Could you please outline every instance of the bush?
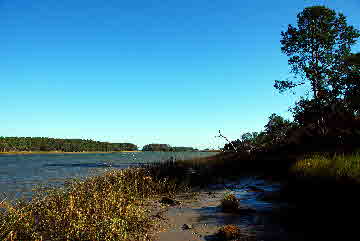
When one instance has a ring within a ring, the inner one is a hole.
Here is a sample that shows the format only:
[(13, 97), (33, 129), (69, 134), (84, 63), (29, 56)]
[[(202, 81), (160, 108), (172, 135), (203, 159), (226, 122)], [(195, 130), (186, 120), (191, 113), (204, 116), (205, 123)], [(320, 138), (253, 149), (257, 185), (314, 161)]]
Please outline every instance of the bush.
[(222, 227), (221, 227), (216, 235), (219, 240), (230, 240), (235, 239), (240, 237), (241, 233), (240, 229), (238, 226), (234, 225), (226, 225)]
[(237, 198), (236, 198), (234, 194), (229, 192), (225, 194), (223, 200), (222, 198), (220, 206), (221, 208), (224, 212), (237, 212), (239, 209), (239, 202)]

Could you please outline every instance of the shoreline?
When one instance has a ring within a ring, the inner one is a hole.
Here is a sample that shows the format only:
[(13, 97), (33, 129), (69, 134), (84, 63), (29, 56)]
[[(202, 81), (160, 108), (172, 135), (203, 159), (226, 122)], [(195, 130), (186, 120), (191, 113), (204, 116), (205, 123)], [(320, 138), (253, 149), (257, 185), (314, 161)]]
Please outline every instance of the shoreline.
[[(156, 222), (157, 228), (150, 234), (155, 241), (185, 241), (189, 240), (196, 241), (219, 240), (217, 236), (220, 228), (231, 223), (231, 220), (238, 219), (241, 215), (234, 213), (226, 213), (220, 210), (219, 206), (224, 195), (229, 191), (225, 188), (216, 189), (212, 188), (204, 188), (197, 190), (193, 190), (187, 193), (181, 193), (175, 196), (175, 200), (179, 202), (177, 205), (168, 205), (162, 206), (157, 203), (153, 203), (154, 208), (153, 212), (156, 211)], [(240, 227), (243, 234), (243, 238), (250, 238), (251, 227)], [(245, 239), (248, 240), (255, 240), (253, 239)]]
[(0, 152), (0, 155), (19, 155), (38, 154), (99, 154), (113, 153), (134, 152), (143, 152), (141, 151), (111, 151), (107, 152), (95, 151), (74, 152), (70, 152), (54, 151), (17, 151), (13, 152)]
[[(281, 238), (291, 237), (297, 239), (283, 239), (287, 240), (319, 240), (318, 236), (323, 236), (328, 227), (335, 228), (336, 222), (324, 222), (320, 225), (316, 222), (331, 210), (333, 215), (340, 217), (354, 211), (352, 207), (356, 207), (358, 199), (348, 200), (344, 203), (340, 202), (343, 198), (353, 193), (355, 186), (351, 185), (344, 189), (344, 185), (338, 186), (332, 183), (320, 182), (315, 186), (313, 180), (292, 178), (284, 180), (276, 180), (282, 187), (278, 190), (269, 190), (262, 184), (245, 182), (238, 186), (246, 189), (246, 193), (251, 193), (262, 201), (268, 202), (276, 205), (270, 210), (257, 210), (256, 205), (252, 207), (246, 202), (247, 197), (243, 196), (238, 199), (243, 208), (244, 213), (223, 213), (218, 207), (224, 195), (237, 185), (242, 177), (266, 180), (273, 182), (274, 177), (270, 178), (259, 170), (258, 176), (251, 173), (239, 174), (235, 177), (230, 174), (241, 166), (250, 168), (246, 163), (240, 162), (236, 156), (228, 154), (224, 156), (210, 157), (191, 161), (192, 165), (181, 162), (176, 166), (173, 162), (148, 166), (146, 170), (134, 168), (117, 170), (112, 173), (125, 173), (120, 175), (108, 175), (102, 174), (79, 185), (70, 192), (61, 195), (63, 201), (60, 208), (57, 201), (59, 197), (50, 195), (49, 200), (55, 200), (52, 207), (46, 209), (50, 213), (57, 210), (67, 213), (69, 217), (79, 215), (78, 210), (84, 210), (83, 215), (97, 211), (89, 205), (82, 205), (88, 202), (102, 204), (98, 206), (100, 215), (104, 202), (107, 203), (105, 211), (111, 210), (114, 205), (113, 197), (117, 197), (117, 210), (126, 210), (131, 207), (131, 211), (125, 214), (109, 212), (110, 220), (117, 220), (119, 215), (126, 219), (131, 214), (136, 222), (131, 223), (131, 235), (152, 238), (146, 240), (167, 241), (185, 241), (190, 240), (197, 241), (216, 240), (216, 236), (222, 225), (234, 225), (239, 227), (248, 240), (253, 240), (254, 235), (268, 240), (278, 240), (280, 239), (266, 239), (276, 237)], [(187, 176), (183, 173), (193, 166), (198, 168), (197, 172), (201, 178), (196, 175)], [(17, 226), (6, 225), (7, 230), (3, 235), (16, 230)], [(129, 195), (125, 192), (119, 195), (117, 187), (122, 187), (126, 190), (131, 190)], [(340, 226), (340, 230), (345, 230), (351, 224), (349, 220)], [(291, 227), (285, 231), (279, 231), (283, 222)], [(70, 196), (82, 200), (75, 206)], [(252, 223), (241, 223), (247, 216), (251, 217)], [(266, 220), (271, 228), (261, 230)], [(95, 216), (89, 215), (88, 220), (98, 221)], [(96, 194), (89, 200), (89, 189)], [(171, 199), (170, 204), (163, 201), (163, 197)], [(342, 208), (334, 209), (335, 204), (341, 204)], [(115, 181), (118, 185), (102, 186), (106, 184), (110, 184)], [(31, 209), (43, 212), (35, 205)], [(308, 215), (315, 215), (315, 219), (309, 220)], [(21, 215), (31, 217), (31, 214), (25, 212)], [(337, 193), (340, 198), (334, 198), (333, 193)], [(284, 202), (292, 205), (284, 207)], [(42, 220), (47, 220), (46, 212)], [(106, 181), (109, 176), (113, 182)], [(104, 199), (104, 193), (110, 197)], [(53, 227), (51, 221), (47, 227)], [(33, 224), (33, 228), (37, 228), (37, 223)], [(140, 231), (136, 229), (145, 225)], [(307, 239), (302, 236), (296, 236), (306, 234)], [(96, 184), (103, 188), (95, 188)], [(114, 234), (122, 234), (117, 230)], [(2, 217), (0, 212), (0, 227)], [(0, 198), (0, 211), (2, 201)], [(209, 173), (209, 167), (213, 172)], [(164, 176), (171, 179), (163, 179)], [(73, 195), (73, 191), (79, 194)], [(231, 170), (227, 169), (230, 164)], [(180, 187), (186, 185), (185, 189)], [(297, 229), (301, 225), (301, 230)], [(54, 217), (63, 218), (55, 215)]]
[[(138, 150), (136, 151), (111, 151), (107, 152), (95, 151), (74, 152), (70, 152), (54, 151), (23, 151), (5, 152), (0, 152), (0, 155), (20, 155), (39, 154), (98, 154), (117, 153), (127, 153), (144, 152), (148, 152), (146, 151)], [(196, 152), (212, 152), (221, 153), (221, 151), (193, 151)], [(173, 152), (175, 153), (177, 153), (178, 152)], [(168, 152), (171, 153), (173, 153), (172, 152)]]

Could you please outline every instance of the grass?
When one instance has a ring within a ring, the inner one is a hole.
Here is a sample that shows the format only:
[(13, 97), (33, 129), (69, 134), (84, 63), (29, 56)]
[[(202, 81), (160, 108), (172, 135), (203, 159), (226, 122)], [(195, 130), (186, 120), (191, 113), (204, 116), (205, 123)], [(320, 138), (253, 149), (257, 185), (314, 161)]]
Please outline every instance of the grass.
[(307, 177), (315, 177), (328, 179), (345, 180), (360, 183), (360, 153), (350, 154), (338, 154), (332, 155), (324, 153), (320, 154), (316, 154), (310, 155), (299, 161), (294, 164), (290, 170), (294, 174), (298, 176)]
[(7, 201), (0, 202), (0, 240), (150, 240), (148, 232), (154, 224), (151, 217), (151, 200), (172, 196), (176, 193), (189, 190), (186, 187), (202, 187), (212, 183), (217, 183), (224, 178), (231, 178), (238, 174), (237, 169), (242, 165), (234, 165), (239, 162), (229, 154), (220, 155), (188, 161), (172, 161), (148, 164), (138, 168), (118, 169), (111, 169), (101, 175), (89, 177), (85, 179), (76, 179), (66, 182), (64, 186), (55, 188), (47, 187), (37, 190), (31, 201), (19, 200), (14, 203)]
[[(269, 155), (255, 156), (244, 153), (222, 153), (217, 155), (188, 161), (172, 161), (148, 164), (141, 167), (124, 169), (111, 169), (101, 175), (89, 177), (83, 180), (77, 179), (67, 182), (62, 188), (44, 188), (37, 191), (31, 202), (19, 200), (15, 203), (0, 200), (0, 240), (152, 240), (148, 232), (154, 224), (151, 217), (151, 201), (165, 196), (170, 197), (178, 192), (185, 191), (187, 187), (203, 187), (213, 183), (225, 183), (229, 181), (238, 179), (241, 175), (248, 175), (254, 171), (258, 175), (264, 172), (271, 174), (277, 172), (281, 174), (288, 173), (287, 167), (292, 164), (290, 175), (306, 177), (341, 179), (346, 178), (360, 182), (360, 155), (333, 155), (321, 153), (309, 155), (293, 164), (286, 155), (282, 156)], [(233, 194), (229, 193), (224, 196), (221, 206), (237, 209), (240, 204)], [(292, 189), (306, 198), (305, 192), (308, 192), (308, 187), (301, 182), (299, 187), (307, 187), (302, 189)], [(319, 189), (325, 186), (321, 186), (314, 190), (319, 194)]]
[(89, 177), (83, 180), (73, 180), (61, 188), (45, 188), (37, 191), (31, 202), (20, 200), (13, 204), (7, 201), (0, 202), (0, 240), (149, 240), (148, 232), (152, 225), (149, 206), (149, 201), (163, 195), (170, 196), (183, 189), (168, 179), (157, 176), (149, 169), (142, 167), (117, 170), (110, 170), (99, 176)]

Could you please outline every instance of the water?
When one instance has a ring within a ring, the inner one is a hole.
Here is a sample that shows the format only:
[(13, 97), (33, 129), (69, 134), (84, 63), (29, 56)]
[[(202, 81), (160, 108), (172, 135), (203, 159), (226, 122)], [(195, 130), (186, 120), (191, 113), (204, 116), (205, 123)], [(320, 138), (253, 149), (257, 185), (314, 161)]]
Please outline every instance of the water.
[(87, 176), (99, 174), (110, 167), (119, 168), (125, 168), (147, 162), (162, 161), (171, 159), (180, 160), (210, 156), (217, 153), (205, 152), (126, 152), (122, 153), (70, 154), (37, 154), (15, 155), (0, 155), (0, 201), (6, 197), (8, 201), (23, 197), (30, 199), (33, 193), (33, 189), (39, 185), (50, 185), (55, 186), (63, 185), (65, 180), (69, 178), (83, 178)]
[[(243, 209), (249, 209), (253, 211), (246, 213), (224, 213), (219, 206), (210, 206), (202, 208), (198, 210), (200, 214), (199, 223), (209, 225), (217, 225), (236, 224), (254, 234), (256, 234), (257, 240), (272, 241), (289, 241), (287, 240), (295, 241), (306, 240), (302, 233), (303, 230), (291, 227), (289, 227), (288, 222), (291, 218), (291, 217), (287, 215), (287, 210), (294, 208), (293, 204), (283, 201), (277, 200), (276, 195), (278, 195), (281, 188), (281, 184), (254, 177), (246, 177), (248, 178), (243, 178), (233, 183), (227, 183), (224, 188), (234, 193), (239, 200), (240, 204)], [(215, 189), (223, 188), (223, 184), (221, 184), (211, 186)], [(214, 240), (213, 234), (205, 237), (205, 240)]]

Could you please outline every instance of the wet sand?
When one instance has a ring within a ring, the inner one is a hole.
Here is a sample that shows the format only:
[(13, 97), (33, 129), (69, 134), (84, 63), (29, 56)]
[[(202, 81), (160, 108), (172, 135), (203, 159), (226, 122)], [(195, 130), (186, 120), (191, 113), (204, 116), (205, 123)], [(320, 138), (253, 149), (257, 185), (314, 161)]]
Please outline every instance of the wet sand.
[[(198, 192), (182, 195), (174, 198), (181, 203), (173, 206), (158, 204), (153, 216), (158, 226), (157, 225), (158, 230), (154, 232), (154, 239), (157, 241), (202, 241), (215, 240), (215, 235), (222, 225), (233, 223), (234, 220), (239, 220), (241, 214), (233, 214), (223, 213), (219, 208), (220, 202), (227, 190), (224, 189), (220, 190), (203, 190)], [(244, 236), (249, 237), (250, 235), (249, 231), (246, 227), (242, 227)]]

